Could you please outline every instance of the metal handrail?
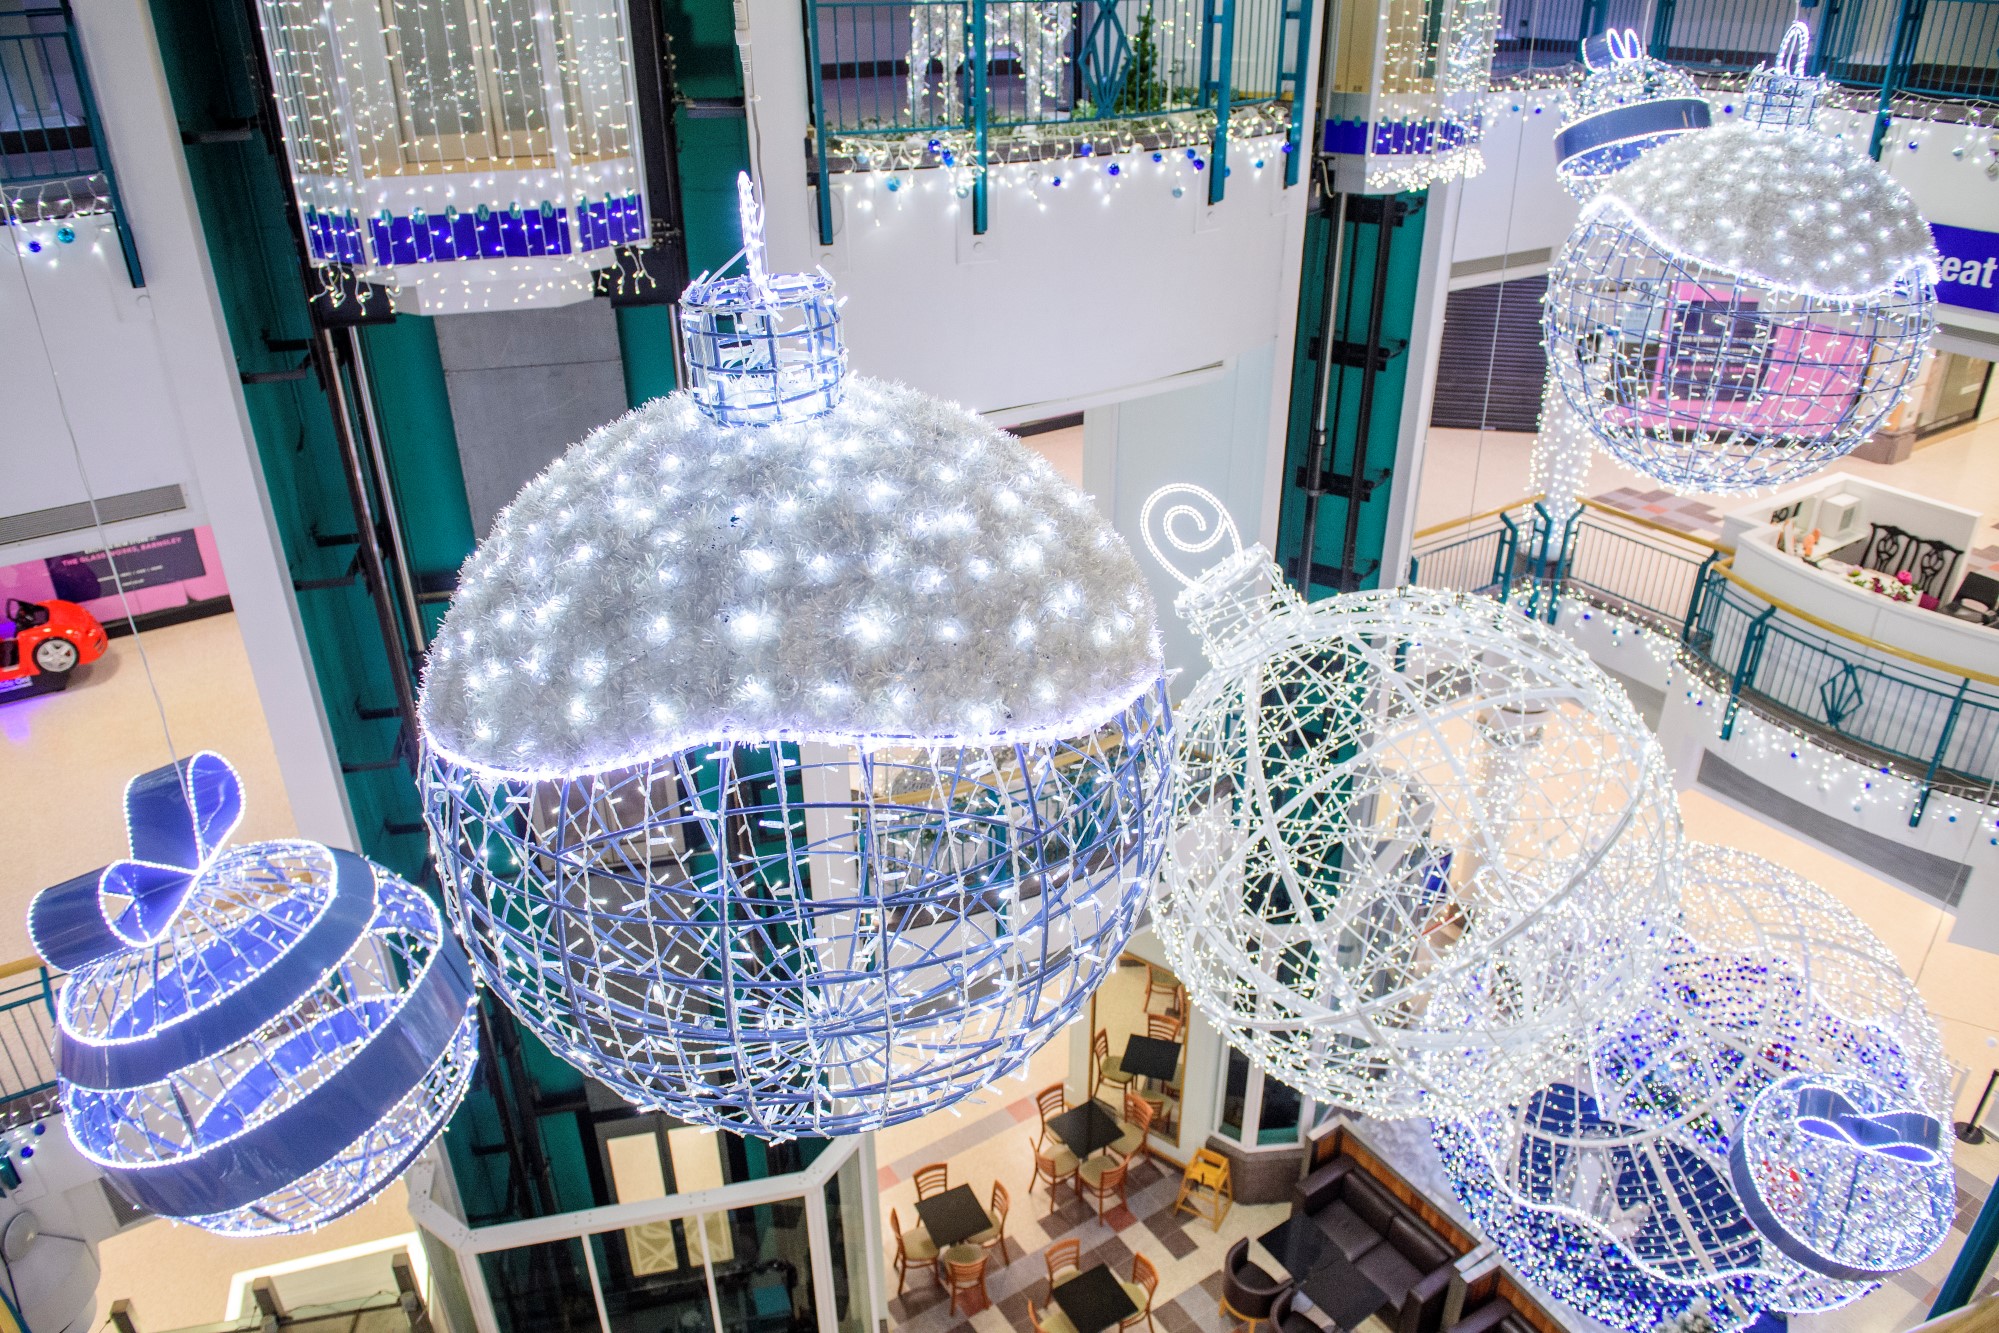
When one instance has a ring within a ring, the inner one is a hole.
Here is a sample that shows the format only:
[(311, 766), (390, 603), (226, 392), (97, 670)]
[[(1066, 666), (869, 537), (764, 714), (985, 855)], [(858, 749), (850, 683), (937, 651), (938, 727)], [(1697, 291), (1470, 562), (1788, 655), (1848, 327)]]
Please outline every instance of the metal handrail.
[(1546, 498), (1544, 493), (1537, 493), (1495, 508), (1461, 518), (1454, 518), (1419, 529), (1411, 536), (1412, 543), (1421, 541), (1428, 537), (1458, 527), (1466, 527), (1534, 504)]
[(1725, 560), (1716, 564), (1713, 572), (1757, 599), (1786, 614), (1870, 651), (1895, 657), (1949, 677), (1961, 677), (1999, 687), (1999, 676), (1909, 651), (1896, 645), (1863, 635), (1787, 603), (1744, 579), (1732, 567), (1732, 561)]

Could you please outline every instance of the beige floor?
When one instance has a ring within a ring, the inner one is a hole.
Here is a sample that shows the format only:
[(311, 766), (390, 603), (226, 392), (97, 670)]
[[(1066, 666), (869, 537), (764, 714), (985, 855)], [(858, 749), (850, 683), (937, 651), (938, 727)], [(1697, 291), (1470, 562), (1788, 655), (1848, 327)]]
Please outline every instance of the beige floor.
[[(1507, 505), (1531, 494), (1530, 461), (1536, 437), (1530, 434), (1437, 428), (1429, 433), (1417, 503), (1418, 530)], [(1999, 416), (1943, 434), (1921, 444), (1910, 458), (1889, 466), (1846, 457), (1828, 468), (1980, 511), (1988, 517), (1977, 539), (1980, 545), (1999, 541)], [(1593, 495), (1627, 486), (1645, 490), (1656, 489), (1658, 483), (1624, 467), (1599, 450), (1593, 461), (1587, 491)], [(1724, 498), (1713, 502), (1716, 508), (1727, 508), (1732, 502)]]
[[(296, 832), (234, 615), (222, 615), (146, 632), (141, 638), (114, 638), (103, 660), (79, 670), (67, 691), (0, 706), (0, 820), (5, 822), (7, 854), (0, 876), (0, 961), (31, 953), (24, 922), (28, 903), (40, 888), (94, 869), (127, 853), (121, 792), (135, 774), (205, 747), (221, 754), (235, 766), (245, 782), (246, 812), (236, 842), (290, 836)], [(409, 1231), (412, 1227), (400, 1183), (368, 1206), (311, 1235), (251, 1241), (226, 1239), (158, 1220), (106, 1241), (100, 1250), (99, 1320), (115, 1298), (131, 1299), (140, 1327), (155, 1333), (223, 1319), (231, 1277), (237, 1273)]]

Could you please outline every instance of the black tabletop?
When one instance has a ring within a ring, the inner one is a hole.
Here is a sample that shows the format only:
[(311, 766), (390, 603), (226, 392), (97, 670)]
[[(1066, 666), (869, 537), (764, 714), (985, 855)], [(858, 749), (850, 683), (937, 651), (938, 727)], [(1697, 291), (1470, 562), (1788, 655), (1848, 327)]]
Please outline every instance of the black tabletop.
[(941, 1249), (954, 1245), (992, 1226), (992, 1221), (980, 1204), (970, 1186), (962, 1185), (918, 1201), (916, 1209), (934, 1243)]
[(1341, 1329), (1351, 1330), (1388, 1303), (1388, 1297), (1335, 1249), (1330, 1250), (1302, 1285), (1303, 1292)]
[(1123, 1136), (1118, 1121), (1098, 1102), (1094, 1100), (1049, 1118), (1046, 1126), (1080, 1159), (1085, 1159)]
[(1129, 1038), (1121, 1063), (1122, 1070), (1136, 1075), (1170, 1081), (1177, 1071), (1181, 1047), (1179, 1043), (1135, 1035)]
[(1308, 1274), (1318, 1266), (1329, 1247), (1323, 1232), (1309, 1217), (1298, 1215), (1286, 1219), (1259, 1237), (1258, 1242), (1295, 1278)]
[(1099, 1263), (1053, 1289), (1053, 1299), (1080, 1333), (1098, 1333), (1137, 1313), (1138, 1309), (1108, 1266)]

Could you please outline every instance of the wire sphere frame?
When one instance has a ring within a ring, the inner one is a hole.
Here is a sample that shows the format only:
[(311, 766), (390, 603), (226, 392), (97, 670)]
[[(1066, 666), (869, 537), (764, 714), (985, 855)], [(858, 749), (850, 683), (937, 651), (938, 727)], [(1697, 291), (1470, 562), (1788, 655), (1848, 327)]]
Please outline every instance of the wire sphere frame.
[(1759, 857), (1724, 847), (1697, 846), (1688, 859), (1686, 921), (1647, 1006), (1629, 1022), (1604, 1025), (1595, 1036), (1581, 1082), (1557, 1084), (1513, 1106), (1435, 1125), (1436, 1142), (1460, 1200), (1485, 1234), (1529, 1277), (1590, 1317), (1640, 1333), (1703, 1302), (1721, 1333), (1747, 1323), (1763, 1308), (1798, 1314), (1835, 1308), (1873, 1288), (1806, 1270), (1764, 1240), (1730, 1179), (1730, 1151), (1747, 1107), (1773, 1082), (1801, 1070), (1860, 1075), (1923, 1107), (1937, 1108), (1948, 1100), (1948, 1068), (1933, 1021), (1885, 945), (1831, 895)]
[(1163, 677), (1093, 735), (967, 749), (939, 742), (715, 742), (632, 768), (540, 781), (480, 774), (432, 753), (426, 757), (426, 810), (455, 922), (484, 978), (553, 1050), (638, 1105), (755, 1136), (842, 1135), (893, 1125), (953, 1105), (1015, 1070), (1074, 1016), (1110, 970), (1135, 925), (1164, 841), (1170, 798), (1170, 718)]
[(1880, 294), (1837, 298), (1787, 289), (1701, 263), (1665, 247), (1617, 206), (1587, 215), (1558, 254), (1548, 282), (1544, 322), (1551, 372), (1605, 449), (1620, 461), (1676, 490), (1718, 494), (1755, 493), (1806, 477), (1860, 446), (1881, 426), (1914, 382), (1935, 326), (1934, 285), (1924, 271), (1905, 275)]
[[(286, 1153), (262, 1153), (246, 1163), (235, 1158), (237, 1140), (282, 1133), (309, 1157), (325, 1131), (356, 1119), (310, 1095), (351, 1066), (366, 1060), (369, 1082), (380, 1078), (383, 1049), (424, 1040), (401, 1029), (410, 1011), (470, 983), (438, 909), (421, 891), (361, 858), (300, 840), (280, 840), (230, 849), (204, 868), (192, 902), (157, 948), (130, 951), (72, 971), (58, 1001), (57, 1020), (66, 1045), (103, 1050), (155, 1041), (184, 1025), (183, 1048), (218, 1047), (144, 1082), (97, 1079), (120, 1086), (84, 1086), (66, 1077), (61, 1094), (68, 1129), (80, 1152), (156, 1212), (224, 1236), (270, 1236), (314, 1230), (367, 1203), (429, 1144), (468, 1092), (478, 1052), (476, 1018), (468, 1008), (452, 1023), (434, 1060), (358, 1134), (309, 1169), (289, 1174), (278, 1164)], [(360, 883), (374, 904), (353, 926), (354, 942), (300, 997), (233, 1041), (216, 1045), (205, 1012), (228, 1004), (319, 931), (322, 939), (344, 913), (334, 900)], [(245, 1181), (278, 1181), (254, 1199), (224, 1207), (175, 1209), (171, 1201), (243, 1196)], [(178, 1005), (194, 1010), (176, 1023), (158, 1021)]]
[[(1677, 901), (1678, 818), (1657, 746), (1615, 685), (1565, 640), (1491, 602), (1420, 590), (1346, 596), (1307, 606), (1290, 594), (1260, 547), (1230, 555), (1182, 592), (1175, 606), (1202, 636), (1214, 666), (1179, 709), (1174, 834), (1155, 893), (1154, 923), (1172, 966), (1207, 1019), (1266, 1072), (1316, 1100), (1383, 1117), (1446, 1113), (1507, 1103), (1572, 1065), (1598, 1016), (1636, 1007)], [(1219, 503), (1194, 487), (1156, 493), (1143, 519), (1146, 542), (1165, 562), (1153, 516), (1168, 547), (1195, 554), (1235, 534)], [(1198, 500), (1159, 505), (1177, 491)]]

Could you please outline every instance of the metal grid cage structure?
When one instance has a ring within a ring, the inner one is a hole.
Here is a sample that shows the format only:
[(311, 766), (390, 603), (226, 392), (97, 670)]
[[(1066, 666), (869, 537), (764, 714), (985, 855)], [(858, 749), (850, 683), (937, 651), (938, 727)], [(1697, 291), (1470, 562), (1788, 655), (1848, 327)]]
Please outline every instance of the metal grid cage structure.
[(1898, 1101), (1939, 1112), (1947, 1100), (1948, 1074), (1939, 1036), (1916, 991), (1881, 941), (1829, 894), (1779, 866), (1734, 849), (1701, 846), (1688, 857), (1684, 925), (1637, 1016), (1598, 1027), (1582, 1070), (1506, 1108), (1437, 1123), (1434, 1134), (1456, 1193), (1481, 1230), (1522, 1273), (1593, 1319), (1637, 1333), (1701, 1307), (1721, 1333), (1749, 1324), (1761, 1310), (1803, 1314), (1835, 1307), (1871, 1291), (1869, 1282), (1844, 1280), (1802, 1267), (1763, 1237), (1731, 1178), (1730, 1152), (1747, 1108), (1763, 1090), (1796, 1071), (1830, 1072), (1864, 1080)]
[(1788, 289), (1696, 261), (1660, 243), (1620, 208), (1606, 208), (1586, 217), (1559, 254), (1549, 279), (1544, 319), (1551, 371), (1601, 444), (1620, 461), (1674, 489), (1723, 494), (1750, 493), (1803, 478), (1858, 447), (1878, 430), (1912, 385), (1934, 328), (1934, 285), (1926, 272), (1913, 268), (1879, 294), (1851, 297), (1829, 296)]
[(760, 286), (757, 274), (698, 280), (682, 297), (680, 319), (686, 348), (690, 393), (708, 416), (730, 425), (765, 425), (823, 415), (842, 402), (847, 358), (833, 283), (825, 273), (765, 275)]
[[(1179, 710), (1174, 833), (1156, 892), (1154, 919), (1169, 961), (1203, 1015), (1268, 1074), (1316, 1100), (1384, 1118), (1452, 1114), (1510, 1103), (1574, 1064), (1595, 1021), (1639, 1005), (1677, 907), (1678, 815), (1658, 745), (1616, 685), (1565, 639), (1497, 603), (1418, 589), (1351, 595), (1306, 605), (1288, 591), (1261, 548), (1249, 547), (1192, 581), (1177, 603), (1215, 664)], [(1183, 550), (1204, 549), (1202, 540), (1176, 541), (1168, 510), (1166, 538)]]
[(1167, 831), (1171, 728), (1163, 678), (1097, 732), (1064, 741), (967, 748), (936, 744), (785, 742), (704, 744), (631, 769), (538, 782), (482, 775), (433, 754), (426, 760), (426, 810), (456, 923), (486, 979), (554, 1051), (640, 1106), (762, 1137), (848, 1134), (903, 1122), (963, 1100), (1011, 1072), (1072, 1019), (1112, 966), (1136, 922)]
[(39, 894), (30, 919), (37, 946), (72, 968), (57, 1003), (62, 1104), (70, 1137), (122, 1193), (153, 1212), (225, 1235), (275, 1235), (314, 1229), (361, 1205), (394, 1179), (439, 1131), (468, 1091), (477, 1050), (471, 974), (438, 909), (421, 891), (358, 856), (296, 839), (217, 850), (241, 810), (240, 786), (220, 758), (205, 752), (135, 780), (126, 797), (136, 857)]

